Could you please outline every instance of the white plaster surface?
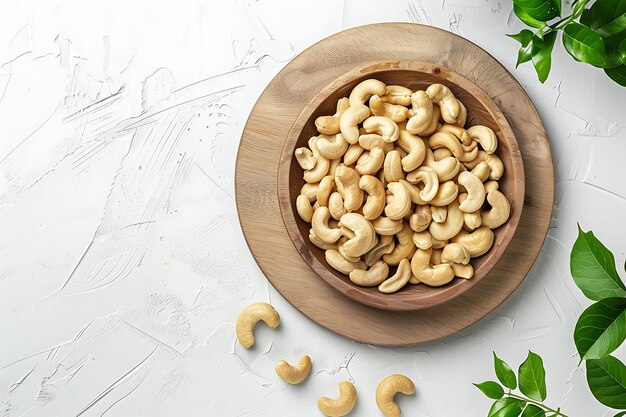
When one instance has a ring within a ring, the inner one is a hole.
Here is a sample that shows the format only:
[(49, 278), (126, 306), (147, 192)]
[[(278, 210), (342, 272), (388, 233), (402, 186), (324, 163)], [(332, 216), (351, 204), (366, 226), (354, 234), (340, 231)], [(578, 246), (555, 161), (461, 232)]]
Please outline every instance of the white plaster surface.
[[(471, 383), (494, 378), (491, 363), (494, 350), (516, 368), (530, 349), (543, 355), (548, 374), (548, 403), (560, 406), (570, 416), (613, 416), (589, 393), (571, 336), (576, 319), (587, 303), (569, 277), (569, 251), (576, 237), (576, 223), (593, 230), (616, 255), (618, 265), (624, 265), (626, 192), (623, 158), (626, 153), (626, 89), (619, 89), (598, 70), (573, 62), (560, 44), (555, 47), (553, 71), (544, 86), (539, 83), (530, 65), (515, 68), (516, 43), (503, 35), (520, 29), (509, 0), (207, 0), (167, 1), (3, 0), (0, 4), (0, 416), (315, 416), (317, 397), (336, 394), (338, 382), (347, 378), (356, 384), (360, 397), (354, 416), (378, 416), (373, 393), (380, 378), (398, 371), (411, 377), (417, 385), (417, 396), (400, 400), (406, 415), (419, 417), (486, 416), (490, 403)], [(268, 283), (249, 253), (236, 219), (233, 183), (236, 151), (243, 126), (260, 91), (293, 56), (324, 37), (353, 26), (382, 21), (412, 21), (444, 28), (472, 40), (499, 59), (525, 87), (543, 117), (552, 145), (557, 182), (554, 217), (546, 243), (534, 268), (514, 296), (486, 319), (462, 333), (441, 342), (403, 349), (380, 348), (356, 343), (326, 331), (296, 311)], [(271, 300), (282, 316), (280, 331), (259, 330), (256, 348), (247, 352), (235, 343), (234, 320), (242, 307), (257, 300)], [(315, 360), (312, 376), (303, 386), (289, 387), (273, 373), (277, 359), (295, 360), (305, 352)]]

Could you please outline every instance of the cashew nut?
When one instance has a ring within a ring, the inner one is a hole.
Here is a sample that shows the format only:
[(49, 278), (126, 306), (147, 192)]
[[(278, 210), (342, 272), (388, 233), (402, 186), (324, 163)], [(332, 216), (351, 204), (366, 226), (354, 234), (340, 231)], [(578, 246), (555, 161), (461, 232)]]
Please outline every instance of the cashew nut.
[(325, 258), (327, 262), (331, 267), (340, 272), (348, 276), (354, 269), (364, 269), (367, 267), (363, 261), (351, 262), (343, 257), (338, 250), (330, 249), (325, 251)]
[(254, 345), (255, 341), (254, 332), (254, 328), (259, 321), (263, 321), (270, 328), (275, 329), (280, 323), (280, 316), (270, 304), (263, 302), (258, 302), (249, 305), (242, 310), (237, 319), (236, 324), (236, 333), (238, 341), (244, 348), (248, 349)]
[(416, 232), (421, 232), (427, 229), (431, 222), (432, 218), (432, 210), (430, 206), (426, 205), (416, 207), (414, 214), (412, 214), (409, 220), (409, 224), (412, 230)]
[[(472, 231), (481, 226), (481, 215), (479, 210), (474, 212), (468, 213), (464, 213), (464, 229)], [(467, 197), (467, 193), (463, 193), (458, 195), (459, 202), (461, 205)]]
[(339, 99), (337, 103), (336, 113), (332, 116), (321, 116), (316, 119), (315, 122), (316, 127), (319, 133), (324, 134), (331, 135), (336, 134), (340, 132), (339, 120), (344, 111), (349, 107), (349, 98), (344, 97)]
[(470, 253), (462, 244), (458, 243), (448, 243), (443, 249), (441, 256), (441, 261), (448, 263), (457, 263), (467, 265), (470, 260)]
[(394, 374), (383, 379), (379, 384), (376, 391), (376, 402), (379, 408), (386, 417), (398, 417), (402, 414), (400, 408), (394, 400), (394, 396), (398, 393), (401, 393), (405, 395), (413, 395), (415, 392), (415, 385), (408, 377), (398, 374)]
[(406, 172), (412, 171), (418, 168), (424, 160), (426, 152), (425, 145), (422, 139), (418, 136), (412, 134), (405, 130), (400, 130), (399, 136), (397, 143), (399, 147), (409, 153), (403, 157), (401, 161), (403, 170)]
[(338, 192), (333, 192), (330, 196), (328, 203), (329, 211), (333, 219), (339, 220), (346, 212), (341, 194)]
[(431, 208), (432, 220), (437, 223), (442, 223), (446, 221), (448, 208), (446, 207), (448, 206), (432, 206)]
[(407, 119), (408, 114), (408, 110), (405, 106), (399, 105), (383, 102), (381, 98), (377, 95), (373, 95), (369, 100), (369, 106), (372, 114), (376, 116), (380, 116), (388, 118), (392, 120), (397, 123), (402, 122)]
[(311, 169), (304, 171), (303, 179), (308, 183), (314, 183), (318, 182), (327, 174), (329, 169), (330, 163), (328, 159), (323, 157), (319, 152), (316, 145), (316, 138), (312, 138), (309, 141), (309, 146), (316, 161), (316, 165)]
[(376, 95), (381, 96), (385, 95), (387, 89), (386, 85), (382, 82), (378, 80), (374, 79), (368, 79), (361, 82), (354, 87), (349, 97), (349, 102), (351, 106), (363, 105), (372, 95)]
[(275, 371), (279, 377), (289, 384), (298, 384), (307, 378), (311, 370), (311, 358), (307, 355), (303, 355), (298, 364), (293, 366), (284, 360), (279, 361), (275, 366)]
[(394, 150), (394, 144), (384, 141), (381, 135), (373, 133), (375, 134), (364, 134), (360, 135), (359, 140), (359, 144), (362, 148), (367, 150), (371, 150), (377, 147), (381, 147), (385, 152), (385, 154), (390, 151)]
[(490, 229), (494, 229), (500, 226), (506, 222), (510, 215), (510, 205), (505, 195), (496, 189), (489, 192), (486, 197), (491, 209), (488, 211), (481, 213), (481, 224)]
[(435, 160), (433, 152), (428, 146), (426, 149), (426, 153), (423, 165), (427, 166), (431, 168), (436, 172), (440, 182), (446, 181), (452, 179), (458, 172), (460, 168), (460, 162), (456, 158), (452, 157), (448, 157), (438, 161)]
[(348, 213), (341, 218), (339, 225), (351, 229), (355, 236), (343, 244), (343, 250), (348, 257), (359, 257), (369, 251), (376, 243), (376, 234), (374, 229), (370, 222), (366, 218), (359, 214), (355, 213)]
[(460, 111), (459, 110), (459, 115), (457, 118), (457, 122), (454, 124), (460, 127), (464, 127), (466, 123), (467, 117), (467, 110), (463, 103), (459, 100), (457, 98), (457, 101), (459, 105)]
[(312, 218), (311, 225), (314, 233), (318, 238), (327, 243), (333, 243), (337, 241), (341, 236), (341, 230), (339, 229), (329, 227), (328, 222), (330, 218), (330, 213), (328, 207), (320, 207), (314, 211)]
[(343, 232), (344, 229), (342, 229), (342, 234), (343, 236), (338, 240), (337, 245), (337, 250), (343, 258), (350, 262), (359, 262), (360, 260), (360, 256), (358, 257), (353, 257), (346, 254), (344, 248), (344, 244), (349, 240)]
[(426, 250), (432, 248), (432, 237), (428, 231), (423, 231), (421, 232), (414, 232), (412, 237), (413, 241), (418, 249)]
[(426, 92), (430, 97), (433, 102), (439, 104), (441, 111), (441, 115), (446, 123), (455, 124), (460, 113), (460, 108), (458, 100), (454, 96), (450, 89), (446, 86), (441, 84), (433, 84), (427, 88)]
[(343, 163), (341, 159), (331, 159), (330, 162), (329, 169), (327, 175), (329, 175), (333, 177), (335, 176), (336, 168)]
[(376, 173), (382, 166), (384, 162), (385, 158), (385, 153), (382, 147), (374, 147), (371, 151), (365, 152), (358, 158), (357, 164), (355, 168), (358, 173), (362, 175), (371, 175)]
[(462, 144), (461, 147), (463, 151), (463, 154), (458, 158), (460, 162), (465, 162), (474, 160), (477, 157), (479, 150), (476, 142), (472, 141), (470, 145), (466, 145)]
[(463, 157), (463, 150), (461, 144), (456, 136), (449, 132), (444, 131), (440, 131), (436, 133), (431, 136), (428, 142), (431, 149), (445, 148), (449, 149), (452, 153), (457, 159)]
[(447, 240), (438, 240), (431, 236), (432, 245), (432, 249), (442, 249), (450, 242)]
[(400, 232), (403, 227), (403, 223), (402, 219), (394, 220), (388, 218), (388, 217), (381, 216), (371, 221), (371, 222), (377, 234), (384, 236), (388, 235), (391, 236), (396, 234)]
[(401, 162), (402, 158), (400, 154), (396, 149), (392, 151), (388, 152), (385, 158), (383, 167), (385, 179), (388, 182), (396, 182), (405, 177)]
[(398, 105), (407, 106), (411, 105), (411, 96), (412, 92), (409, 88), (402, 86), (394, 85), (387, 86), (385, 94), (380, 98), (385, 102)]
[(412, 272), (416, 279), (425, 284), (432, 286), (440, 286), (449, 283), (454, 277), (454, 272), (452, 268), (449, 264), (440, 264), (430, 267), (430, 261), (433, 249), (423, 250), (418, 248), (413, 255), (411, 262), (411, 266)]
[(316, 145), (319, 151), (320, 155), (328, 159), (337, 159), (342, 157), (345, 153), (349, 145), (347, 141), (345, 141), (341, 133), (336, 134), (331, 136), (322, 134), (318, 136), (316, 141)]
[(430, 127), (433, 116), (433, 103), (427, 93), (423, 91), (417, 91), (411, 95), (412, 109), (414, 113), (407, 122), (406, 129), (410, 133), (415, 135), (422, 134)]
[(487, 194), (493, 190), (497, 190), (499, 189), (499, 185), (497, 181), (493, 180), (492, 181), (488, 181), (484, 183), (485, 190)]
[(433, 206), (444, 206), (450, 204), (458, 195), (458, 186), (452, 181), (447, 181), (439, 184), (439, 188), (436, 195), (429, 203)]
[(389, 267), (383, 260), (379, 260), (366, 270), (362, 269), (356, 269), (351, 272), (349, 276), (350, 280), (354, 283), (361, 286), (377, 286), (387, 279), (389, 272)]
[(490, 154), (486, 157), (485, 161), (489, 167), (490, 171), (489, 178), (492, 180), (499, 180), (502, 176), (504, 172), (504, 167), (502, 162), (499, 157), (495, 154)]
[(301, 193), (296, 200), (296, 208), (297, 212), (301, 218), (303, 220), (308, 223), (311, 223), (312, 218), (313, 214), (313, 209), (309, 200), (307, 196)]
[(456, 199), (449, 204), (447, 211), (447, 216), (445, 221), (441, 223), (432, 222), (429, 227), (429, 231), (433, 238), (443, 241), (447, 240), (457, 235), (462, 229), (464, 222), (463, 212), (459, 208), (459, 204)]
[(393, 197), (390, 203), (385, 206), (385, 215), (392, 220), (396, 220), (404, 218), (406, 215), (410, 213), (411, 207), (411, 198), (408, 190), (402, 183), (396, 182), (390, 182), (387, 187), (391, 192)]
[(462, 143), (467, 146), (472, 144), (473, 142), (472, 138), (469, 134), (464, 128), (459, 126), (455, 124), (444, 124), (439, 131), (442, 132), (447, 132), (451, 133)]
[(357, 399), (357, 393), (353, 384), (347, 381), (341, 381), (339, 387), (340, 395), (338, 399), (331, 399), (327, 397), (321, 397), (318, 401), (318, 408), (323, 414), (329, 417), (341, 417), (347, 415), (352, 410), (356, 403)]
[(448, 149), (444, 147), (440, 148), (438, 148), (434, 150), (433, 149), (433, 153), (435, 161), (439, 161), (445, 158), (449, 157), (453, 157), (453, 156), (452, 152)]
[(383, 260), (390, 265), (398, 265), (402, 259), (407, 259), (411, 257), (416, 248), (415, 244), (412, 239), (413, 235), (412, 229), (405, 223), (404, 223), (401, 230), (395, 234), (398, 240), (392, 252), (383, 256)]
[(427, 166), (423, 166), (405, 176), (407, 181), (413, 184), (419, 184), (420, 182), (424, 184), (424, 188), (420, 192), (420, 197), (424, 202), (428, 202), (434, 199), (437, 194), (439, 187), (439, 180), (436, 172), (431, 168)]
[(314, 203), (316, 201), (317, 197), (317, 188), (319, 187), (319, 183), (306, 183), (301, 187), (300, 194), (304, 195), (308, 198), (310, 203)]
[(347, 212), (356, 211), (361, 207), (363, 200), (363, 192), (359, 187), (360, 176), (355, 170), (342, 164), (336, 169), (335, 176), (335, 181), (338, 191), (341, 193), (344, 200), (344, 206)]
[(422, 190), (415, 185), (414, 185), (403, 179), (402, 178), (399, 182), (405, 186), (409, 192), (410, 198), (412, 202), (413, 203), (417, 204), (417, 207), (422, 206), (427, 204), (429, 203), (426, 202), (421, 198), (420, 194)]
[(312, 228), (309, 231), (309, 239), (314, 245), (323, 250), (333, 249), (337, 250), (337, 244), (335, 243), (329, 243), (325, 242), (316, 236)]
[(369, 220), (373, 220), (379, 217), (385, 207), (385, 190), (381, 182), (376, 177), (369, 175), (363, 175), (359, 182), (359, 186), (367, 195), (366, 203), (363, 205), (362, 209), (364, 217)]
[(489, 178), (490, 170), (489, 165), (485, 162), (484, 161), (479, 163), (470, 171), (475, 175), (483, 182), (484, 182)]
[(479, 125), (471, 126), (467, 131), (471, 138), (480, 144), (484, 151), (489, 154), (493, 154), (497, 148), (498, 142), (497, 138), (494, 131), (487, 126)]
[(346, 152), (343, 157), (343, 163), (348, 166), (354, 164), (358, 159), (364, 150), (364, 149), (360, 144), (356, 143), (357, 144), (351, 144), (348, 148)]
[(393, 293), (398, 291), (405, 286), (408, 282), (411, 275), (411, 268), (410, 263), (408, 259), (402, 259), (398, 266), (395, 274), (387, 279), (378, 286), (379, 291), (386, 293)]
[(476, 257), (484, 254), (492, 247), (494, 239), (494, 235), (491, 229), (482, 226), (470, 233), (466, 231), (462, 230), (456, 236), (451, 239), (451, 242), (462, 244), (469, 252), (471, 257)]
[(300, 147), (295, 150), (295, 156), (298, 163), (304, 170), (309, 170), (313, 169), (318, 160), (313, 156), (313, 152), (308, 148), (304, 147)]
[(474, 271), (472, 265), (470, 264), (465, 265), (456, 263), (452, 263), (450, 264), (454, 272), (455, 276), (466, 279), (469, 279), (473, 277)]
[(439, 105), (433, 103), (433, 111), (432, 118), (429, 125), (427, 127), (420, 135), (422, 137), (426, 137), (431, 135), (439, 129), (441, 125), (439, 121), (441, 115), (441, 111)]
[(323, 206), (327, 207), (330, 195), (332, 193), (334, 185), (334, 179), (330, 174), (321, 179), (319, 186), (317, 190), (317, 201), (319, 206)]
[(364, 255), (363, 259), (366, 265), (370, 266), (370, 267), (380, 260), (384, 254), (391, 253), (395, 246), (395, 242), (392, 235), (382, 235), (375, 246), (369, 251)]
[(389, 142), (394, 142), (398, 139), (399, 135), (399, 128), (397, 124), (392, 120), (388, 118), (379, 116), (371, 116), (363, 121), (363, 127), (367, 133), (375, 133), (381, 135), (384, 141)]
[(369, 117), (370, 111), (368, 107), (362, 104), (352, 105), (340, 116), (340, 130), (344, 138), (348, 143), (353, 144), (357, 143), (359, 138), (359, 131), (358, 124), (359, 124)]
[(468, 213), (475, 212), (481, 208), (485, 199), (485, 190), (482, 180), (470, 171), (459, 173), (458, 181), (467, 191), (467, 197), (459, 207), (461, 211)]

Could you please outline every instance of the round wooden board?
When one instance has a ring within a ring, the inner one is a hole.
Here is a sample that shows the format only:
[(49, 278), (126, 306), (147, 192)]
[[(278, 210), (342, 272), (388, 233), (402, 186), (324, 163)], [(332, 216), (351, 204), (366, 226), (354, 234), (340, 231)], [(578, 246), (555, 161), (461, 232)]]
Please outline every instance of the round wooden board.
[[(436, 340), (453, 334), (480, 320), (504, 301), (520, 284), (537, 258), (547, 232), (553, 204), (554, 180), (550, 147), (539, 115), (521, 86), (499, 62), (478, 46), (463, 38), (436, 28), (414, 24), (387, 23), (359, 27), (336, 34), (317, 43), (297, 56), (275, 77), (262, 94), (251, 113), (243, 133), (237, 159), (235, 185), (239, 218), (248, 244), (258, 264), (275, 288), (295, 307), (317, 323), (339, 334), (364, 343), (388, 346), (404, 346)], [(302, 110), (317, 93), (340, 75), (349, 71), (363, 62), (394, 59), (429, 61), (452, 69), (481, 87), (496, 103), (507, 118), (516, 135), (523, 157), (526, 182), (526, 197), (518, 229), (506, 252), (488, 275), (467, 292), (451, 301), (435, 307), (414, 311), (386, 311), (360, 304), (344, 296), (321, 279), (304, 261), (294, 246), (282, 221), (277, 193), (277, 173), (284, 141), (292, 125)]]

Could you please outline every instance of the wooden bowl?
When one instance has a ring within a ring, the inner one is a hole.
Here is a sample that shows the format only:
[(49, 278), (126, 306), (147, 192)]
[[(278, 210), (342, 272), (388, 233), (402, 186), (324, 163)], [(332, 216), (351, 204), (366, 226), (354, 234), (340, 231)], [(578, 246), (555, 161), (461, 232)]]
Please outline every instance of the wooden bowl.
[[(452, 70), (432, 63), (419, 61), (386, 61), (367, 63), (339, 77), (315, 96), (303, 110), (293, 124), (283, 146), (278, 173), (278, 197), (283, 221), (294, 245), (307, 264), (327, 283), (351, 299), (370, 306), (387, 310), (416, 310), (435, 306), (450, 300), (468, 290), (485, 276), (501, 257), (514, 234), (519, 221), (524, 201), (524, 169), (521, 155), (515, 136), (505, 117), (488, 95), (470, 81)], [(379, 292), (377, 287), (362, 287), (352, 283), (347, 276), (333, 269), (325, 260), (324, 251), (313, 245), (308, 238), (310, 226), (297, 215), (295, 201), (304, 182), (303, 173), (294, 156), (294, 149), (307, 145), (309, 138), (318, 134), (313, 121), (319, 116), (334, 114), (337, 100), (342, 97), (347, 97), (356, 84), (368, 78), (376, 78), (388, 85), (402, 85), (414, 90), (425, 90), (430, 84), (439, 83), (446, 84), (460, 101), (466, 106), (468, 114), (466, 126), (481, 124), (489, 127), (497, 134), (499, 144), (496, 153), (504, 164), (505, 172), (499, 183), (499, 188), (507, 197), (512, 208), (508, 222), (494, 231), (495, 237), (493, 247), (484, 255), (471, 260), (475, 273), (471, 280), (456, 278), (445, 286), (435, 287), (424, 285), (408, 285), (396, 293), (386, 294)], [(303, 82), (312, 74), (302, 74)]]

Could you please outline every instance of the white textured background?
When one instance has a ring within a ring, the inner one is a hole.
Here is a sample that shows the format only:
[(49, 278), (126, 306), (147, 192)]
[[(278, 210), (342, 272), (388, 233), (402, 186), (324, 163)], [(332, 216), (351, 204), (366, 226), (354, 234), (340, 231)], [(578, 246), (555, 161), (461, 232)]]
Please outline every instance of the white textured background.
[[(354, 416), (376, 416), (374, 390), (381, 377), (400, 371), (416, 381), (417, 396), (400, 400), (405, 414), (418, 417), (485, 416), (490, 404), (470, 383), (493, 378), (491, 351), (495, 350), (516, 369), (529, 348), (543, 355), (548, 373), (548, 404), (560, 405), (570, 416), (612, 416), (591, 397), (571, 339), (575, 320), (587, 303), (569, 277), (569, 251), (576, 235), (576, 222), (594, 231), (624, 265), (626, 195), (624, 156), (626, 152), (626, 93), (596, 69), (573, 62), (557, 44), (553, 69), (547, 84), (541, 86), (529, 64), (515, 70), (516, 43), (503, 35), (521, 29), (508, 0), (283, 0), (165, 1), (5, 0), (0, 3), (0, 416), (257, 416), (318, 415), (315, 403), (320, 395), (336, 396), (338, 381), (351, 379), (361, 395)], [(296, 54), (322, 38), (349, 27), (381, 21), (411, 21), (437, 26), (464, 36), (493, 54), (520, 80), (538, 108), (551, 138), (557, 181), (554, 217), (546, 244), (534, 268), (515, 295), (488, 318), (460, 334), (438, 343), (403, 349), (380, 348), (356, 343), (330, 333), (296, 311), (269, 285), (251, 257), (237, 222), (233, 186), (236, 149), (246, 118), (265, 85)], [(234, 321), (244, 304), (269, 299), (283, 316), (280, 331), (260, 330), (256, 348), (248, 352), (235, 344)], [(279, 358), (293, 361), (306, 352), (315, 360), (312, 376), (303, 386), (288, 387), (272, 371)]]

